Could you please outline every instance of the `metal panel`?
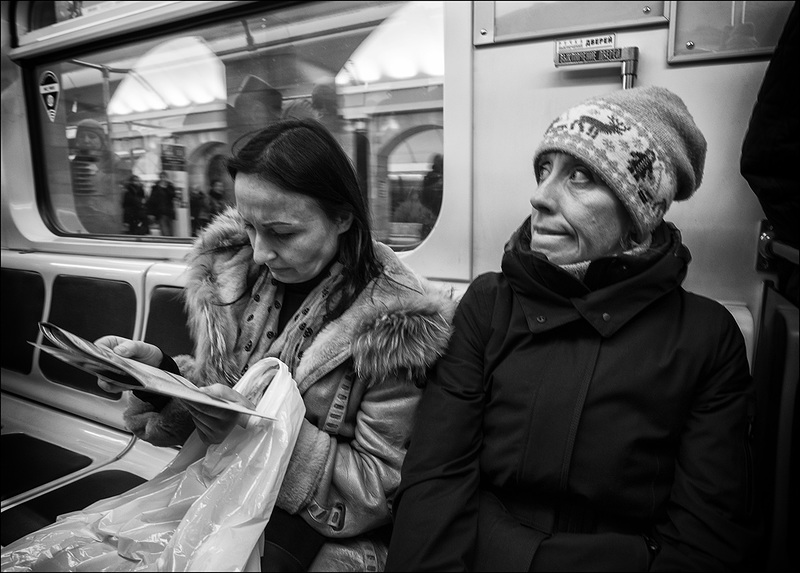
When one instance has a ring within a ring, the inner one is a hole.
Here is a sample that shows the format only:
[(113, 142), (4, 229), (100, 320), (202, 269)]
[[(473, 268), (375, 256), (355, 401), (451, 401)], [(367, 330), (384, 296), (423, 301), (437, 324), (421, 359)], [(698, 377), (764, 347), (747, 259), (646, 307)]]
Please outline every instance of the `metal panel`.
[(584, 32), (658, 25), (667, 24), (664, 1), (646, 2), (591, 1), (552, 1), (474, 1), (474, 18), (473, 41), (475, 46), (519, 41), (537, 38), (571, 35)]
[(790, 1), (672, 1), (668, 2), (669, 34), (667, 61), (672, 64), (745, 57), (771, 56), (794, 2)]

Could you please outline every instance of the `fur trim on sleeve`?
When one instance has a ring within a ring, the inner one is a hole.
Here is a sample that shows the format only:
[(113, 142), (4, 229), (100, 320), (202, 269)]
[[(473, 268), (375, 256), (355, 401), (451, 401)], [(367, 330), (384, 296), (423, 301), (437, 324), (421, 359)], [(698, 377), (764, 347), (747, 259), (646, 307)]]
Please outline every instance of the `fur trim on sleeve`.
[(185, 304), (189, 317), (189, 326), (195, 345), (194, 352), (196, 363), (192, 379), (199, 387), (219, 383), (232, 386), (239, 377), (231, 354), (237, 335), (237, 319), (247, 301), (246, 293), (261, 268), (252, 261), (252, 250), (240, 216), (235, 208), (231, 207), (216, 217), (197, 239), (188, 257), (187, 284), (184, 292)]
[(331, 450), (332, 437), (314, 427), (308, 420), (304, 420), (286, 472), (286, 476), (292, 476), (282, 482), (276, 502), (279, 507), (292, 514), (299, 512), (301, 508), (305, 507), (311, 502), (313, 494), (319, 484), (326, 465), (332, 461)]
[(131, 393), (129, 397), (129, 403), (124, 415), (124, 420), (128, 429), (138, 437), (156, 446), (171, 446), (183, 444), (194, 429), (194, 424), (188, 411), (176, 400), (170, 400), (159, 412), (150, 404), (137, 398)]
[(377, 311), (372, 317), (366, 317), (355, 331), (352, 346), (355, 367), (357, 375), (367, 380), (374, 381), (396, 377), (421, 385), (428, 370), (445, 351), (450, 335), (450, 324), (456, 303), (441, 293), (429, 292), (422, 296), (404, 301), (403, 304)]
[[(139, 399), (131, 393), (128, 399), (128, 406), (124, 414), (124, 420), (128, 429), (138, 437), (157, 446), (170, 446), (183, 444), (194, 429), (194, 424), (189, 413), (175, 400), (170, 400), (161, 410), (157, 410), (149, 403)], [(195, 360), (186, 354), (173, 357), (182, 375), (192, 381), (193, 379)]]
[(322, 330), (305, 352), (295, 374), (301, 393), (323, 375), (349, 358), (353, 358), (356, 374), (371, 386), (389, 380), (407, 380), (422, 387), (428, 370), (445, 351), (451, 331), (450, 326), (457, 302), (449, 293), (418, 275), (408, 267), (385, 245), (376, 242), (376, 250), (383, 267), (383, 273), (362, 291), (352, 305), (339, 317)]

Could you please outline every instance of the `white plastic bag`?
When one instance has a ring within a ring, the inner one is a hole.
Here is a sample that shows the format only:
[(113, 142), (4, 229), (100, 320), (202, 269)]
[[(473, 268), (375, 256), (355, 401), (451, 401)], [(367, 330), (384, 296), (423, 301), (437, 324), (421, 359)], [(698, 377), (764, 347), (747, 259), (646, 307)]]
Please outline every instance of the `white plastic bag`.
[(276, 358), (265, 358), (252, 366), (233, 389), (254, 400), (261, 396), (256, 410), (271, 417), (274, 421), (251, 415), (247, 428), (237, 426), (222, 443), (206, 447), (195, 431), (171, 463), (153, 479), (123, 494), (98, 501), (83, 510), (59, 516), (56, 522), (14, 542), (3, 549), (0, 570), (5, 571), (260, 571), (260, 537), (269, 519), (305, 414), (305, 407), (287, 366)]

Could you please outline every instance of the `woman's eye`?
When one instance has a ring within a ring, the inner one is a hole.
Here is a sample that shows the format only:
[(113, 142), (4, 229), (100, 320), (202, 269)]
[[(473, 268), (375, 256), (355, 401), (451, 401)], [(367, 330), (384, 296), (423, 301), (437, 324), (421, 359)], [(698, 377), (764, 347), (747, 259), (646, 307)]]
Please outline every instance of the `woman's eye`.
[(275, 237), (280, 239), (284, 239), (284, 240), (289, 238), (295, 234), (294, 232), (283, 232), (271, 231), (271, 235)]
[(571, 178), (574, 182), (579, 183), (589, 183), (593, 181), (591, 174), (585, 169), (576, 169), (571, 173)]
[(538, 180), (541, 181), (545, 179), (550, 173), (551, 167), (550, 163), (540, 163), (538, 170)]

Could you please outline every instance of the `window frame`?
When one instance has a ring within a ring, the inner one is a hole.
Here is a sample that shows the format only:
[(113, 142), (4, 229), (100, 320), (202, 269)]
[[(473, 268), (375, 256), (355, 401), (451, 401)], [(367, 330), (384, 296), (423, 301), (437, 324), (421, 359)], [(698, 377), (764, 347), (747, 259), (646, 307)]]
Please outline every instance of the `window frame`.
[[(4, 215), (4, 246), (17, 249), (156, 260), (182, 260), (192, 246), (187, 237), (157, 241), (132, 241), (129, 235), (85, 236), (61, 234), (53, 224), (46, 187), (46, 177), (40, 151), (43, 137), (36, 107), (40, 105), (35, 67), (53, 56), (57, 47), (59, 58), (92, 48), (117, 46), (142, 37), (139, 28), (126, 29), (126, 33), (104, 40), (93, 36), (90, 45), (70, 40), (63, 51), (55, 39), (37, 45), (30, 43), (9, 49), (20, 75), (10, 89), (23, 89), (25, 106), (8, 132), (13, 133), (15, 152), (4, 151), (3, 164), (14, 165), (15, 172), (30, 172), (30, 182), (23, 181), (21, 185), (5, 185)], [(471, 9), (469, 2), (444, 2), (445, 18), (445, 55), (448, 86), (444, 93), (444, 155), (454, 159), (445, 168), (445, 189), (441, 215), (432, 233), (414, 251), (400, 252), (400, 256), (419, 272), (432, 278), (448, 281), (470, 281), (471, 275), (472, 246), (471, 155), (472, 68), (470, 21)], [(171, 31), (230, 19), (241, 15), (265, 12), (265, 7), (256, 2), (224, 2), (213, 10), (202, 10), (186, 19), (173, 17), (171, 26), (165, 21), (159, 27), (148, 28), (146, 36), (159, 37), (167, 28)], [(302, 2), (283, 2), (267, 10), (279, 10)], [(36, 189), (36, 202), (32, 203), (30, 185)], [(90, 30), (83, 33), (83, 41), (88, 41)], [(453, 254), (450, 245), (457, 245), (458, 252)]]

